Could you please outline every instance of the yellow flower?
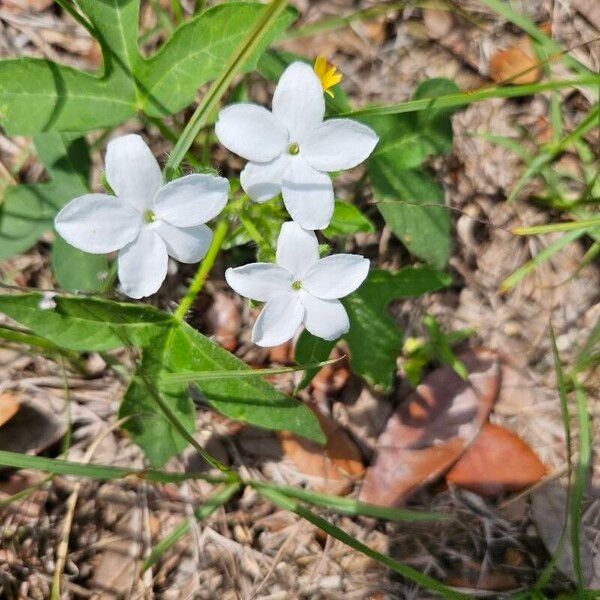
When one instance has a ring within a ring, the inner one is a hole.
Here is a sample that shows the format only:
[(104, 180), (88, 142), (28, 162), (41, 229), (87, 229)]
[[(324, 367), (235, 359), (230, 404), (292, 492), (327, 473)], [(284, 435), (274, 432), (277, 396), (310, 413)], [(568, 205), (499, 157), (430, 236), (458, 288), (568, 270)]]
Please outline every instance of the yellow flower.
[(314, 70), (321, 82), (324, 92), (333, 98), (334, 94), (330, 89), (341, 81), (343, 76), (338, 71), (336, 67), (332, 65), (328, 65), (327, 61), (324, 56), (319, 56), (316, 60), (314, 66)]

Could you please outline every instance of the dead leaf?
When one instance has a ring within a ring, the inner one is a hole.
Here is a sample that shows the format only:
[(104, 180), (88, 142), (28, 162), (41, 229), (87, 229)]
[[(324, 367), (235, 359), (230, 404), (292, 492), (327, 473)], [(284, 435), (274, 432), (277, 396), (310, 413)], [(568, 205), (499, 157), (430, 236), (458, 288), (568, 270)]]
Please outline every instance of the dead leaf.
[[(540, 536), (549, 553), (554, 556), (557, 550), (563, 526), (567, 499), (567, 491), (558, 482), (552, 481), (536, 490), (531, 495), (531, 515)], [(587, 535), (586, 528), (582, 527), (580, 538), (580, 552), (582, 572), (586, 586), (595, 587), (600, 586), (600, 575), (594, 575), (593, 549), (594, 539)], [(574, 568), (570, 529), (570, 525), (563, 551), (557, 563), (557, 568), (574, 582), (577, 581)]]
[(6, 423), (16, 414), (19, 409), (20, 403), (16, 399), (14, 394), (10, 392), (5, 392), (0, 395), (0, 428)]
[(352, 488), (353, 483), (364, 475), (365, 470), (359, 449), (342, 427), (330, 418), (314, 410), (327, 439), (325, 447), (319, 445), (306, 439), (288, 432), (279, 433), (279, 437), (285, 458), (289, 459), (303, 475), (307, 476), (307, 481), (312, 489), (338, 495), (347, 494)]
[(498, 83), (506, 82), (514, 85), (535, 83), (541, 77), (541, 71), (537, 66), (538, 62), (529, 37), (524, 35), (515, 45), (503, 50), (496, 52), (490, 59), (489, 70), (491, 78)]
[(531, 448), (514, 433), (498, 425), (486, 423), (475, 440), (459, 460), (446, 475), (447, 481), (486, 497), (495, 497), (510, 492), (520, 491), (539, 481), (546, 474), (546, 468)]
[(501, 570), (488, 569), (485, 573), (480, 569), (478, 570), (469, 570), (459, 575), (450, 576), (446, 581), (447, 584), (457, 587), (490, 591), (506, 591), (514, 589), (518, 587), (519, 583), (515, 576), (508, 572)]
[(60, 414), (56, 414), (48, 407), (48, 403), (36, 398), (21, 398), (19, 411), (6, 423), (0, 429), (0, 450), (29, 454), (37, 454), (45, 450), (62, 439), (67, 430), (66, 421)]
[(433, 481), (445, 473), (458, 459), (477, 435), (488, 416), (498, 395), (500, 384), (500, 368), (497, 354), (483, 348), (463, 354), (461, 358), (470, 374), (466, 383), (449, 367), (440, 368), (428, 375), (403, 405), (392, 415), (378, 441), (376, 462), (368, 469), (359, 497), (361, 501), (387, 506), (396, 506), (421, 487)]

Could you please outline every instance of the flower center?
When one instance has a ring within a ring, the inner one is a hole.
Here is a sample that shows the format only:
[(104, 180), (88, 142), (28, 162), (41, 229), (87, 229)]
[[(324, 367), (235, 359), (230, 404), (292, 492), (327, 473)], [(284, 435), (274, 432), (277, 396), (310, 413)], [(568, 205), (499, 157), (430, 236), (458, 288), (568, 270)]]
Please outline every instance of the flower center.
[(292, 283), (292, 289), (296, 291), (298, 291), (302, 288), (302, 284), (301, 281), (297, 280)]
[(156, 217), (153, 211), (149, 209), (144, 212), (144, 220), (148, 223), (153, 223), (156, 219)]
[(288, 153), (291, 155), (296, 155), (298, 154), (300, 149), (298, 144), (297, 143), (293, 143), (289, 145), (288, 149)]

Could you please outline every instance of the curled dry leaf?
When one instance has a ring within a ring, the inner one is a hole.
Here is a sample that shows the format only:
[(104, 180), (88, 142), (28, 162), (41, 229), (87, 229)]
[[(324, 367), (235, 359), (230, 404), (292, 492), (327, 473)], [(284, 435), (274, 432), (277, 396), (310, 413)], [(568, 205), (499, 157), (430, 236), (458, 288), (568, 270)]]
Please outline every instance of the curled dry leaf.
[(342, 427), (330, 418), (314, 410), (327, 439), (327, 443), (324, 447), (288, 432), (279, 433), (279, 437), (285, 458), (289, 459), (304, 476), (312, 489), (333, 494), (343, 495), (348, 493), (352, 488), (353, 483), (364, 475), (365, 470), (359, 449)]
[(399, 409), (392, 415), (378, 441), (376, 462), (368, 469), (360, 494), (360, 501), (387, 506), (396, 506), (421, 487), (433, 481), (445, 473), (458, 459), (475, 438), (486, 421), (499, 393), (500, 383), (500, 368), (497, 354), (484, 349), (480, 349), (463, 354), (461, 359), (469, 371), (468, 380), (463, 382), (450, 367), (440, 368), (429, 374)]
[(20, 405), (15, 396), (10, 392), (6, 392), (0, 395), (0, 428), (6, 423), (16, 414), (18, 410)]
[(514, 433), (498, 425), (486, 423), (475, 440), (459, 460), (446, 475), (447, 481), (486, 497), (495, 497), (505, 493), (521, 491), (539, 481), (546, 473), (545, 466), (530, 447)]

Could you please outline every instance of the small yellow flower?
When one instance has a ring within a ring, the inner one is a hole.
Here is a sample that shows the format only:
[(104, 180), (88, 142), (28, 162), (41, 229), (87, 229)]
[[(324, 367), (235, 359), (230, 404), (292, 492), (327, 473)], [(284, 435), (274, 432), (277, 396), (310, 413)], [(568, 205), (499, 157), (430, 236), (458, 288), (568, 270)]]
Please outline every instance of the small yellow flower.
[(336, 67), (332, 65), (328, 65), (327, 61), (324, 56), (319, 56), (316, 60), (314, 66), (314, 70), (321, 82), (324, 92), (333, 98), (334, 94), (330, 89), (341, 81), (343, 76), (338, 71)]

